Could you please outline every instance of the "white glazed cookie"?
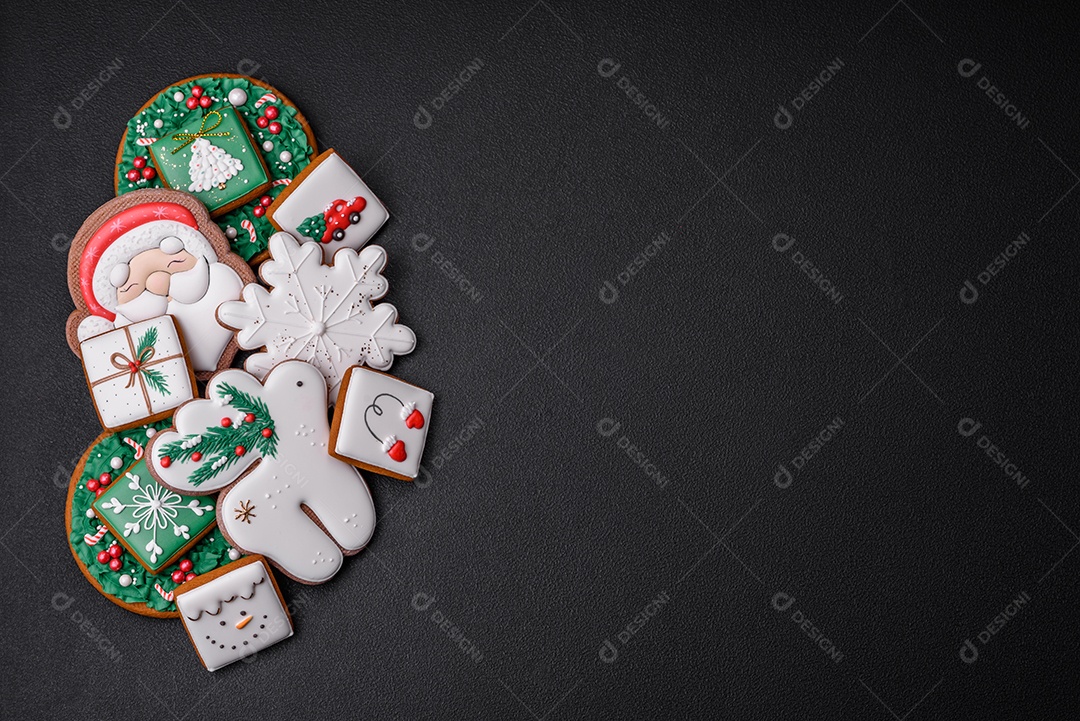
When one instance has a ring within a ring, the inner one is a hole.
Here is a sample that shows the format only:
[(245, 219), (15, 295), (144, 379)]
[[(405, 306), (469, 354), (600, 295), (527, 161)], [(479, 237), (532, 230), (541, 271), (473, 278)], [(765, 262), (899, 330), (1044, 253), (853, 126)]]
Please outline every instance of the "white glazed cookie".
[(384, 373), (353, 366), (347, 373), (336, 405), (331, 436), (331, 454), (347, 463), (405, 480), (415, 479), (419, 473), (422, 454), (425, 446), (434, 397), (432, 393)]
[(251, 556), (213, 572), (207, 580), (181, 585), (177, 591), (175, 600), (181, 619), (206, 669), (213, 671), (258, 652), (293, 635), (291, 619), (269, 568), (260, 556)]
[(387, 292), (388, 284), (381, 272), (386, 262), (386, 252), (379, 246), (368, 246), (359, 252), (346, 248), (336, 254), (332, 265), (323, 265), (321, 250), (316, 242), (298, 243), (290, 234), (282, 232), (271, 237), (269, 244), (271, 259), (260, 265), (260, 275), (272, 291), (252, 282), (244, 288), (241, 301), (225, 302), (218, 307), (217, 317), (222, 325), (237, 330), (237, 342), (241, 348), (248, 350), (264, 347), (266, 352), (253, 354), (245, 361), (245, 369), (261, 379), (277, 364), (288, 359), (304, 360), (321, 371), (334, 398), (346, 368), (354, 364), (365, 364), (380, 369), (388, 369), (396, 356), (412, 352), (416, 341), (413, 331), (397, 322), (397, 310), (390, 304), (371, 304)]
[[(241, 369), (218, 372), (207, 385), (207, 400), (195, 400), (183, 406), (174, 416), (175, 428), (157, 434), (147, 452), (151, 472), (163, 484), (184, 495), (205, 494), (224, 489), (218, 499), (218, 525), (233, 545), (245, 552), (263, 554), (292, 578), (311, 585), (325, 582), (340, 570), (344, 553), (356, 553), (368, 543), (375, 526), (375, 508), (367, 487), (355, 468), (328, 455), (329, 430), (325, 379), (315, 367), (300, 361), (287, 361), (274, 368), (262, 383)], [(323, 528), (304, 512), (306, 507)]]
[(299, 238), (319, 242), (326, 261), (330, 262), (335, 252), (342, 248), (358, 249), (365, 245), (385, 223), (390, 215), (385, 207), (357, 174), (333, 149), (329, 149), (316, 158), (271, 205), (267, 214), (274, 226)]

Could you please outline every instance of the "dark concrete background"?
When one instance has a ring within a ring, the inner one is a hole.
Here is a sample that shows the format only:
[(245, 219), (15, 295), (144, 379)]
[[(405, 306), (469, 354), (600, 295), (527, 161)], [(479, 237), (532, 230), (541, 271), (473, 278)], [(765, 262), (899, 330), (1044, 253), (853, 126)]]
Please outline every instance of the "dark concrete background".
[[(1077, 708), (1077, 348), (1077, 16), (964, 2), (944, 8), (923, 2), (672, 7), (662, 3), (491, 3), (462, 9), (437, 2), (244, 7), (196, 0), (79, 8), (48, 1), (6, 5), (0, 29), (0, 204), (7, 227), (1, 288), (6, 319), (0, 562), (5, 716), (24, 718), (309, 718), (539, 718), (665, 717), (922, 719), (1067, 717)], [(298, 610), (296, 636), (246, 664), (205, 673), (178, 623), (127, 615), (91, 589), (78, 571), (64, 539), (62, 479), (99, 430), (77, 361), (64, 344), (66, 239), (111, 193), (111, 162), (125, 121), (153, 93), (178, 78), (211, 71), (252, 73), (285, 91), (309, 118), (321, 143), (350, 159), (393, 214), (376, 240), (389, 250), (390, 298), (420, 341), (393, 371), (437, 394), (423, 485), (367, 475), (381, 518), (373, 543), (325, 587), (282, 586)], [(76, 111), (71, 99), (118, 59), (123, 65)], [(476, 652), (463, 651), (439, 621), (445, 617)], [(52, 608), (56, 592), (75, 598), (68, 611)], [(58, 105), (70, 109), (70, 127), (54, 126)], [(982, 425), (968, 437), (957, 431), (963, 418)], [(71, 618), (75, 610), (95, 628), (93, 638)], [(999, 105), (979, 85), (994, 85), (1007, 101)], [(961, 300), (966, 281), (979, 292), (973, 304)], [(1008, 247), (1007, 263), (978, 279)]]

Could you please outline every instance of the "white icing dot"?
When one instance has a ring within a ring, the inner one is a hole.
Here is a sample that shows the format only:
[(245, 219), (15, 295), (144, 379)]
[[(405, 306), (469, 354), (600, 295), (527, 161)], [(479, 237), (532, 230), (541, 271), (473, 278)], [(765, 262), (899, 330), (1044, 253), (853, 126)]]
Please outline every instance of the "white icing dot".
[(226, 233), (227, 238), (231, 240), (237, 238), (237, 230), (231, 226), (226, 228), (225, 235)]
[(133, 581), (132, 577), (127, 574), (122, 574), (118, 580), (120, 585), (123, 587), (127, 587), (131, 585)]
[(268, 141), (263, 142), (262, 146), (263, 150), (268, 152), (272, 150), (274, 146), (272, 141), (266, 140)]
[(113, 457), (110, 461), (110, 465), (112, 469), (117, 470), (121, 468), (123, 464), (123, 460), (118, 457)]
[(154, 428), (151, 427), (146, 429), (145, 433), (147, 438), (151, 438), (155, 436), (157, 432), (158, 431)]
[(234, 106), (239, 106), (245, 104), (248, 98), (246, 91), (241, 88), (235, 88), (229, 92), (227, 97), (230, 103)]
[(287, 151), (282, 151), (279, 156), (279, 159), (284, 163), (288, 163), (292, 160), (292, 156), (291, 152)]
[(86, 517), (91, 519), (96, 517), (96, 514), (93, 508), (88, 508), (86, 512)]
[(164, 125), (163, 121), (159, 118), (154, 120), (153, 124), (156, 129), (161, 129)]
[(233, 561), (237, 560), (241, 557), (241, 553), (235, 548), (229, 548), (228, 555), (229, 559)]
[(173, 98), (175, 102), (180, 102), (184, 100), (184, 95), (181, 91), (177, 91), (173, 94)]

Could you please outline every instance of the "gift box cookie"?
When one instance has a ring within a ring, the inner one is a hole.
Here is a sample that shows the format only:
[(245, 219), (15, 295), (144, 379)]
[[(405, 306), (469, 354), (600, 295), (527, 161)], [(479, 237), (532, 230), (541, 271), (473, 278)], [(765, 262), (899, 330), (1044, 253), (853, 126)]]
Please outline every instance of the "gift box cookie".
[(434, 399), (433, 393), (382, 372), (355, 366), (347, 370), (341, 385), (331, 430), (330, 454), (347, 463), (403, 480), (413, 480), (418, 476)]
[(203, 665), (211, 672), (258, 652), (293, 635), (292, 621), (273, 574), (263, 556), (251, 555), (184, 584), (176, 592), (175, 601), (185, 628)]
[(266, 212), (275, 228), (288, 232), (302, 240), (313, 240), (322, 244), (325, 262), (329, 262), (339, 248), (358, 249), (368, 242), (390, 217), (385, 207), (351, 167), (333, 149), (329, 149), (312, 161), (280, 194)]
[(96, 516), (128, 552), (151, 574), (156, 574), (176, 561), (210, 531), (216, 522), (215, 505), (212, 499), (181, 495), (159, 484), (147, 469), (145, 455), (109, 484), (93, 503), (92, 508)]
[(176, 131), (149, 146), (154, 163), (164, 184), (171, 188), (191, 193), (204, 204), (213, 216), (218, 216), (244, 204), (263, 194), (270, 186), (270, 177), (261, 154), (257, 151), (246, 126), (237, 116), (233, 108), (226, 106), (204, 112), (192, 112)]
[(124, 429), (166, 417), (176, 408), (194, 397), (195, 382), (180, 332), (171, 316), (162, 316), (142, 322), (127, 325), (87, 339), (79, 345), (85, 374), (100, 421), (107, 430)]

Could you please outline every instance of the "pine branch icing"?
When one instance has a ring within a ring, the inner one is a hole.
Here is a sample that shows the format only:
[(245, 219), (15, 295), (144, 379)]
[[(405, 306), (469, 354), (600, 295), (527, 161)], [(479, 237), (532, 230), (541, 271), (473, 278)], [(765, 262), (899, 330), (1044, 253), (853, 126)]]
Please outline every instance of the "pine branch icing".
[(255, 451), (263, 457), (275, 457), (279, 440), (272, 417), (265, 401), (241, 390), (228, 383), (222, 383), (217, 389), (218, 399), (223, 409), (230, 407), (238, 411), (232, 415), (224, 415), (221, 424), (206, 429), (197, 434), (190, 434), (167, 444), (158, 453), (163, 462), (167, 457), (169, 464), (176, 462), (194, 462), (200, 464), (188, 475), (191, 485), (197, 487), (212, 479), (244, 458), (248, 453)]

